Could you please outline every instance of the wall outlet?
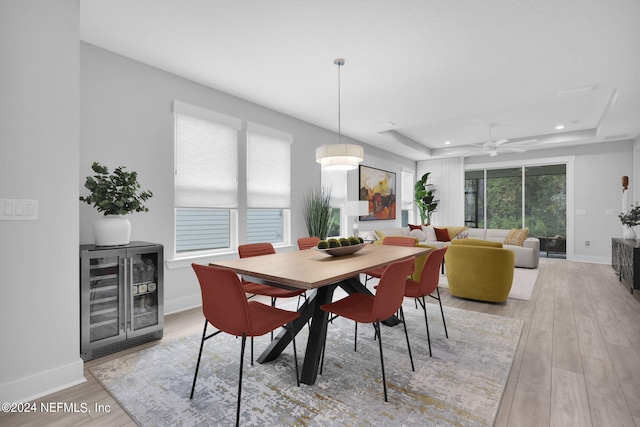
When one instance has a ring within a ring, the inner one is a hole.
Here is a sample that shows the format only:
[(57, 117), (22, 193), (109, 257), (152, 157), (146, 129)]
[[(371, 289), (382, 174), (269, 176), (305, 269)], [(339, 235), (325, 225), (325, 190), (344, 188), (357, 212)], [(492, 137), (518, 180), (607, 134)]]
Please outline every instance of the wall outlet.
[(589, 240), (585, 240), (585, 245), (586, 247), (590, 246), (590, 242)]

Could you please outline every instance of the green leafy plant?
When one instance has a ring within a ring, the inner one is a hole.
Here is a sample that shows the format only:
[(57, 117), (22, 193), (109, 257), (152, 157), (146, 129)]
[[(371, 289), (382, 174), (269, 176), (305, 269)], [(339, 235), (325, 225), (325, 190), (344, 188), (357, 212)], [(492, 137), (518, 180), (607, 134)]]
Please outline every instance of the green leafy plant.
[(418, 207), (422, 223), (423, 224), (431, 224), (431, 214), (436, 211), (439, 200), (435, 199), (433, 185), (427, 182), (430, 174), (430, 172), (426, 172), (415, 184), (414, 189), (414, 201)]
[(141, 191), (141, 186), (137, 181), (137, 173), (124, 171), (125, 167), (119, 166), (110, 175), (107, 167), (101, 165), (96, 161), (91, 166), (96, 175), (87, 177), (86, 181), (84, 186), (91, 192), (89, 196), (84, 197), (80, 195), (79, 200), (88, 204), (92, 204), (97, 210), (105, 215), (123, 215), (135, 212), (148, 212), (148, 208), (142, 204), (154, 195), (151, 191)]
[(329, 228), (331, 219), (331, 190), (323, 187), (313, 188), (304, 196), (304, 215), (305, 223), (310, 237), (318, 237), (323, 240), (327, 238)]
[(636, 226), (640, 224), (640, 206), (636, 203), (635, 205), (631, 205), (631, 209), (629, 211), (620, 213), (618, 216), (621, 221), (623, 225), (631, 227)]

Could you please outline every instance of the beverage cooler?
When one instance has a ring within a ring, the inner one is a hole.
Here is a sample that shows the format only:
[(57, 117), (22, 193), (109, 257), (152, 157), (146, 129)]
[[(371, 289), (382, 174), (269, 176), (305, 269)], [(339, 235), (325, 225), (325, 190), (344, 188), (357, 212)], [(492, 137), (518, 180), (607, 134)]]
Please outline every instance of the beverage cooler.
[(81, 356), (83, 360), (90, 360), (151, 341), (163, 337), (163, 245), (145, 242), (132, 242), (128, 245), (102, 247), (87, 245), (80, 245), (80, 266)]

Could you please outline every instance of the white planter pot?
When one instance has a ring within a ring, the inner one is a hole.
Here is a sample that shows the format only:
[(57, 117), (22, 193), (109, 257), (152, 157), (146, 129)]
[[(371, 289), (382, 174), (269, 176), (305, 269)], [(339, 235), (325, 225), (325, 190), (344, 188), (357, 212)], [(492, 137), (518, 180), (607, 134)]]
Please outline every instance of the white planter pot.
[(633, 227), (625, 226), (623, 226), (623, 237), (624, 239), (628, 239), (635, 240), (636, 238), (636, 233)]
[(93, 225), (94, 239), (96, 246), (115, 246), (128, 244), (130, 240), (131, 230), (131, 223), (127, 218), (121, 215), (106, 215), (97, 220)]

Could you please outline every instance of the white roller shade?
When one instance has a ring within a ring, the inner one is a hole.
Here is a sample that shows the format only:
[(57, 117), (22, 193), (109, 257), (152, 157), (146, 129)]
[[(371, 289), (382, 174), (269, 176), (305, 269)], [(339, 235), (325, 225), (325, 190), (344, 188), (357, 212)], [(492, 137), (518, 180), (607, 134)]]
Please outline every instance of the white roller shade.
[(291, 141), (255, 132), (250, 130), (248, 133), (247, 158), (247, 208), (277, 208), (286, 209), (290, 208), (291, 170)]
[(176, 150), (174, 188), (175, 207), (203, 207), (236, 208), (238, 204), (238, 187), (237, 183), (238, 169), (238, 149), (237, 132), (239, 128), (176, 112), (175, 116), (176, 124)]

